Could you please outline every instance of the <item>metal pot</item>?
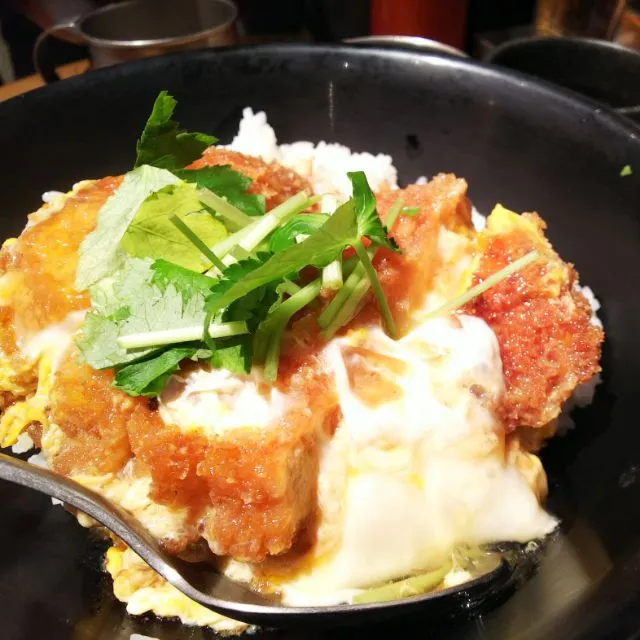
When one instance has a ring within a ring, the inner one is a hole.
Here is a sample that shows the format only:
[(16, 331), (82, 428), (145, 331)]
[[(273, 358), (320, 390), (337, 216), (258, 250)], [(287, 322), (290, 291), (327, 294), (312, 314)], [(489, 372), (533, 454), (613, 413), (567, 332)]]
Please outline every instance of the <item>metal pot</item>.
[(47, 57), (47, 43), (51, 35), (89, 46), (90, 56), (94, 67), (105, 67), (131, 60), (150, 57), (174, 51), (234, 44), (237, 40), (236, 23), (238, 12), (233, 0), (129, 0), (103, 7), (69, 21), (58, 23), (40, 35), (34, 47), (34, 65), (47, 83), (59, 80), (54, 63)]

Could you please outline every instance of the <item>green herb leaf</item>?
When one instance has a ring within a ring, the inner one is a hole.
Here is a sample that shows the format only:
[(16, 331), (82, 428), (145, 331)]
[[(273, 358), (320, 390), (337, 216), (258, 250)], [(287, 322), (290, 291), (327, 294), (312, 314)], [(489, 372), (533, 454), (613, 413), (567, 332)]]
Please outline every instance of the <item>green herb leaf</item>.
[(156, 259), (150, 267), (153, 273), (151, 282), (164, 291), (171, 284), (182, 295), (184, 304), (194, 295), (198, 295), (206, 297), (210, 292), (212, 286), (216, 284), (217, 280), (193, 270), (187, 269), (163, 259)]
[(374, 244), (385, 247), (393, 251), (399, 251), (398, 246), (392, 238), (389, 238), (387, 230), (381, 221), (376, 208), (376, 202), (375, 197), (369, 186), (364, 172), (360, 171), (356, 172), (350, 172), (347, 174), (352, 183), (353, 191), (352, 200), (354, 203), (359, 238), (367, 236)]
[(217, 141), (214, 137), (201, 133), (190, 133), (179, 129), (179, 124), (171, 119), (176, 105), (176, 100), (164, 90), (158, 96), (136, 147), (137, 155), (134, 167), (149, 165), (171, 170), (180, 169), (199, 158), (203, 151)]
[(179, 182), (178, 178), (168, 171), (144, 165), (126, 174), (122, 183), (113, 195), (108, 199), (99, 212), (95, 230), (86, 236), (79, 248), (79, 257), (76, 275), (76, 287), (80, 290), (84, 289), (116, 271), (126, 259), (126, 254), (120, 246), (121, 241), (134, 217), (145, 200), (152, 194), (169, 185), (173, 185)]
[(211, 363), (213, 367), (226, 369), (237, 375), (243, 375), (251, 373), (252, 363), (252, 337), (249, 335), (243, 335), (220, 339), (216, 341), (216, 348), (211, 357)]
[[(274, 287), (262, 286), (254, 289), (246, 295), (238, 299), (228, 306), (222, 315), (224, 322), (245, 321), (250, 333), (254, 332), (267, 314), (270, 308), (278, 297)], [(249, 373), (251, 369), (252, 355), (253, 351), (251, 335), (230, 338), (216, 342), (216, 348), (212, 360), (212, 365), (226, 368), (236, 373)], [(206, 308), (213, 304), (217, 298), (223, 295), (239, 281), (252, 271), (264, 264), (270, 254), (259, 253), (255, 258), (250, 258), (233, 264), (226, 269), (223, 277), (213, 288), (206, 302)], [(216, 312), (207, 313), (206, 322), (210, 322)]]
[(228, 164), (197, 169), (191, 169), (177, 170), (173, 173), (187, 182), (196, 183), (198, 187), (205, 188), (224, 198), (230, 203), (248, 215), (253, 216), (263, 215), (265, 211), (265, 197), (258, 194), (251, 194), (246, 192), (252, 182), (250, 178), (234, 170)]
[(320, 293), (323, 281), (319, 278), (310, 283), (283, 302), (272, 308), (260, 326), (255, 335), (254, 342), (255, 357), (257, 361), (264, 362), (264, 376), (267, 381), (274, 381), (277, 377), (281, 340), (287, 325), (293, 316), (303, 308), (312, 302)]
[(185, 359), (190, 358), (196, 353), (197, 348), (185, 347), (183, 348), (173, 348), (139, 362), (132, 364), (126, 365), (118, 370), (115, 376), (113, 386), (122, 390), (132, 396), (156, 396), (162, 391), (172, 373), (178, 370), (180, 362)]
[(281, 279), (299, 271), (307, 265), (322, 267), (334, 260), (342, 250), (358, 237), (354, 206), (351, 200), (339, 207), (323, 226), (301, 243), (287, 248), (275, 254), (262, 265), (252, 268), (242, 277), (207, 299), (207, 311), (214, 314), (256, 288)]
[(283, 226), (275, 230), (269, 239), (269, 250), (274, 253), (278, 252), (286, 248), (297, 244), (297, 237), (300, 235), (310, 235), (324, 224), (328, 220), (329, 216), (325, 214), (313, 214), (309, 213), (295, 216), (291, 219)]
[(187, 183), (181, 183), (176, 185), (170, 185), (151, 195), (144, 201), (130, 223), (121, 241), (121, 246), (130, 256), (138, 258), (163, 258), (190, 270), (203, 271), (211, 266), (196, 247), (171, 223), (171, 217), (175, 216), (186, 223), (206, 245), (211, 246), (228, 236), (223, 224), (215, 219), (208, 213), (203, 211), (194, 186)]
[(144, 358), (159, 349), (154, 347), (128, 351), (118, 345), (118, 338), (126, 335), (196, 326), (202, 326), (204, 319), (204, 295), (196, 289), (188, 299), (173, 283), (160, 285), (153, 283), (154, 274), (149, 260), (129, 259), (115, 275), (90, 290), (93, 308), (87, 315), (77, 343), (85, 361), (96, 369), (108, 368)]
[(621, 177), (626, 177), (632, 175), (633, 171), (631, 165), (626, 165), (621, 169), (620, 174)]
[[(207, 313), (214, 314), (255, 289), (299, 271), (306, 266), (324, 267), (338, 257), (347, 246), (355, 246), (361, 244), (361, 236), (368, 236), (374, 243), (396, 250), (396, 245), (386, 237), (386, 231), (379, 219), (375, 207), (375, 200), (362, 171), (349, 174), (354, 190), (354, 197), (339, 207), (322, 226), (301, 243), (288, 247), (276, 253), (263, 265), (253, 269), (243, 277), (214, 296), (207, 298)], [(384, 316), (390, 318), (387, 304), (380, 301), (381, 289), (377, 285), (376, 293)], [(393, 323), (388, 323), (389, 332), (393, 332)], [(368, 276), (372, 277), (371, 270), (367, 270)]]

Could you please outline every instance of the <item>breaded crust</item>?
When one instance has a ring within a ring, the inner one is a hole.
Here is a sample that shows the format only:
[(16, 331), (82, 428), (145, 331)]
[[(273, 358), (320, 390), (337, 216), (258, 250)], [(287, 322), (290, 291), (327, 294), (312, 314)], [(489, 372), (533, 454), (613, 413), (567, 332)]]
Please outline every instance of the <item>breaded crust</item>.
[(558, 416), (564, 403), (578, 384), (588, 381), (600, 370), (599, 362), (604, 335), (602, 329), (591, 323), (591, 309), (583, 294), (576, 289), (577, 274), (573, 266), (562, 261), (543, 235), (544, 223), (536, 214), (517, 215), (502, 208), (496, 208), (496, 212), (489, 217), (487, 229), (479, 238), (480, 258), (473, 279), (474, 283), (481, 282), (508, 264), (534, 250), (540, 251), (542, 258), (493, 287), (467, 305), (464, 311), (484, 318), (496, 335), (500, 346), (506, 390), (499, 413), (508, 432), (519, 426), (542, 427)]
[[(317, 471), (316, 414), (306, 408), (289, 411), (279, 424), (266, 429), (246, 428), (210, 436), (194, 430), (185, 432), (174, 426), (164, 424), (156, 410), (141, 403), (132, 414), (129, 427), (132, 448), (137, 458), (147, 464), (153, 479), (152, 498), (161, 503), (190, 509), (192, 521), (199, 522), (200, 531), (214, 553), (258, 563), (268, 555), (277, 555), (290, 549), (302, 524), (315, 507), (315, 486)], [(194, 540), (183, 540), (180, 544), (184, 545)]]
[(63, 434), (60, 451), (53, 457), (52, 464), (57, 472), (67, 475), (74, 473), (100, 473), (115, 472), (121, 469), (131, 457), (127, 425), (130, 416), (140, 400), (111, 387), (113, 374), (110, 370), (98, 371), (77, 362), (79, 351), (73, 346), (66, 353), (56, 372), (50, 396), (50, 421), (59, 427)]
[(208, 166), (229, 165), (233, 169), (252, 179), (248, 192), (254, 194), (260, 194), (265, 197), (267, 211), (301, 191), (305, 191), (311, 195), (312, 191), (309, 182), (294, 171), (283, 166), (276, 162), (266, 163), (258, 158), (246, 155), (230, 150), (217, 147), (209, 147), (203, 154), (201, 158), (192, 163), (189, 168), (200, 168)]
[(411, 185), (405, 189), (384, 192), (378, 196), (377, 204), (380, 217), (385, 220), (389, 210), (397, 200), (401, 199), (404, 207), (418, 208), (418, 212), (411, 215), (400, 215), (390, 232), (401, 249), (400, 254), (384, 249), (379, 249), (374, 260), (375, 267), (398, 328), (401, 333), (410, 327), (412, 313), (424, 305), (424, 299), (432, 284), (434, 276), (441, 262), (438, 252), (438, 237), (441, 224), (452, 230), (464, 233), (471, 228), (470, 204), (467, 198), (467, 183), (451, 174), (439, 174), (424, 185)]
[(95, 228), (98, 211), (120, 183), (121, 178), (110, 177), (88, 183), (67, 198), (59, 211), (28, 227), (13, 245), (3, 250), (9, 253), (7, 270), (16, 272), (21, 279), (13, 300), (16, 327), (23, 331), (36, 332), (51, 324), (62, 321), (70, 312), (87, 308), (90, 301), (86, 292), (77, 291), (75, 287), (75, 275), (78, 258), (78, 249), (85, 236)]

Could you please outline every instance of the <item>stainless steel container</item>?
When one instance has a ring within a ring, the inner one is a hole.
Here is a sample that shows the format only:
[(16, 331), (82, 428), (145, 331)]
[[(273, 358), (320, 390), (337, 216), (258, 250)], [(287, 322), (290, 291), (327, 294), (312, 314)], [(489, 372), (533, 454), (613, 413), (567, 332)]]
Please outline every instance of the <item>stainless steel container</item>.
[(52, 35), (89, 46), (93, 67), (104, 67), (131, 60), (149, 57), (180, 50), (230, 45), (237, 41), (236, 23), (238, 12), (235, 3), (230, 0), (130, 0), (108, 5), (69, 21), (57, 24), (40, 35), (34, 48), (34, 65), (47, 83), (60, 79), (55, 72), (55, 64), (47, 54), (47, 42)]

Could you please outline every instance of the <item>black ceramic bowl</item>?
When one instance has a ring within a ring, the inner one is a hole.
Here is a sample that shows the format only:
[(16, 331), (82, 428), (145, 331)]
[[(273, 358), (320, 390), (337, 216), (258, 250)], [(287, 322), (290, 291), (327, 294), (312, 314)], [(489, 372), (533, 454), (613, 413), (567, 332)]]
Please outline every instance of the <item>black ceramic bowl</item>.
[[(524, 77), (464, 60), (413, 53), (345, 48), (290, 46), (187, 53), (110, 68), (57, 84), (0, 105), (0, 189), (3, 236), (17, 234), (46, 189), (66, 189), (78, 179), (125, 171), (133, 162), (135, 141), (156, 94), (166, 88), (179, 99), (178, 118), (188, 128), (213, 132), (228, 142), (246, 105), (265, 110), (282, 141), (333, 139), (359, 150), (392, 153), (404, 183), (421, 175), (451, 170), (469, 181), (471, 197), (480, 210), (488, 211), (497, 201), (516, 210), (538, 210), (549, 223), (549, 236), (560, 253), (577, 265), (583, 280), (600, 297), (608, 337), (603, 355), (604, 379), (593, 406), (576, 414), (576, 429), (550, 443), (543, 456), (550, 480), (549, 508), (563, 520), (562, 531), (545, 547), (538, 570), (509, 598), (475, 617), (464, 611), (446, 620), (417, 616), (374, 627), (327, 631), (264, 632), (266, 636), (289, 638), (420, 637), (457, 639), (518, 638), (632, 638), (640, 627), (640, 429), (637, 424), (640, 371), (640, 217), (640, 141), (637, 131), (617, 116)], [(132, 631), (163, 639), (210, 637), (208, 632), (183, 628), (174, 623), (127, 617), (99, 569), (99, 544), (61, 508), (52, 508), (47, 498), (0, 483), (0, 637), (7, 640), (46, 638), (50, 640), (128, 638)], [(619, 175), (626, 164), (634, 170), (629, 177)]]

